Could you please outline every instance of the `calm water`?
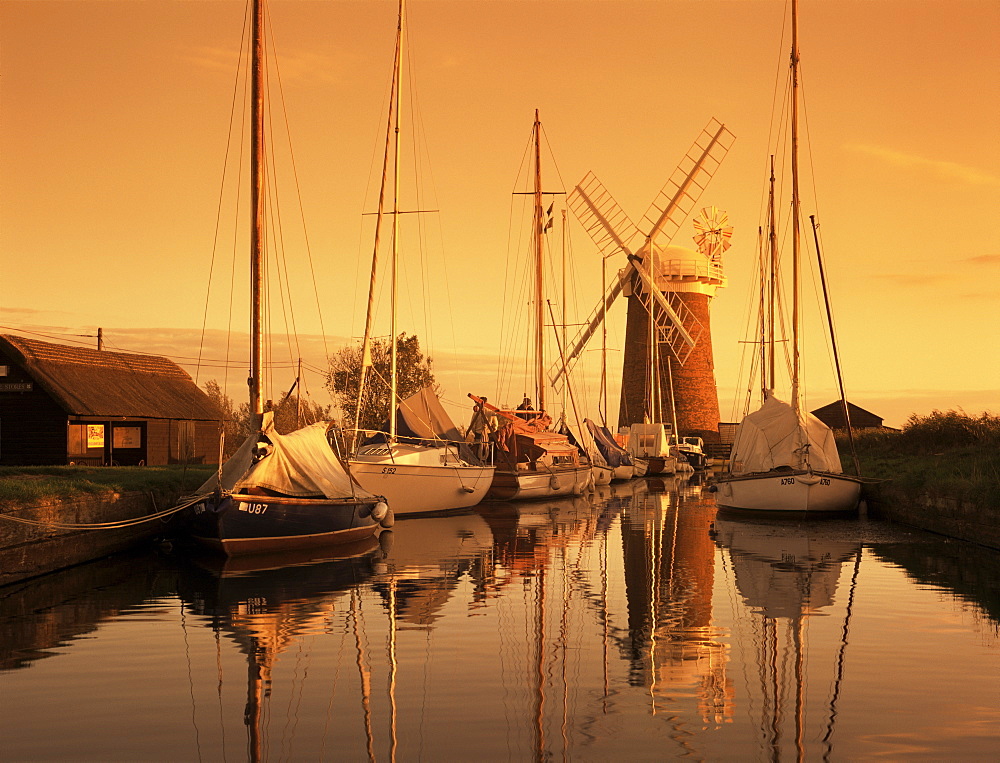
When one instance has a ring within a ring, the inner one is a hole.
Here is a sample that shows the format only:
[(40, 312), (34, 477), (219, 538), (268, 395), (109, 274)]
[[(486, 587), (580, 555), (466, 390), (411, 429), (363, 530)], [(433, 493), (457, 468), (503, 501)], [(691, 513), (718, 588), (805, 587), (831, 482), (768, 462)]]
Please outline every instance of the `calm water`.
[(343, 559), (221, 562), (153, 553), (116, 557), (0, 591), (0, 760), (25, 760), (585, 760), (690, 758), (712, 760), (996, 759), (1000, 750), (1000, 553), (867, 520), (761, 522), (721, 516), (698, 488), (651, 480), (604, 488), (595, 499), (494, 505), (460, 516), (399, 520), (393, 533)]

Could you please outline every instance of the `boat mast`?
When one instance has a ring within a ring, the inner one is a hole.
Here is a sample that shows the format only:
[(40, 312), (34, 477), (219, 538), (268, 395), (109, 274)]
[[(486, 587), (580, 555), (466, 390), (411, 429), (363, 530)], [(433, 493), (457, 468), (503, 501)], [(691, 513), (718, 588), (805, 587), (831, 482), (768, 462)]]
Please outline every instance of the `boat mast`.
[(400, 160), (400, 86), (402, 79), (402, 60), (404, 24), (404, 0), (399, 0), (394, 90), (395, 94), (393, 107), (394, 117), (393, 204), (391, 262), (391, 291), (390, 348), (391, 371), (390, 378), (389, 433), (392, 440), (396, 438), (396, 420), (395, 409), (397, 398), (398, 379), (397, 356), (397, 296), (398, 290), (397, 277), (398, 259)]
[[(372, 364), (371, 351), (371, 335), (374, 316), (374, 305), (382, 223), (384, 215), (386, 183), (388, 168), (390, 135), (394, 125), (396, 129), (396, 142), (398, 158), (398, 120), (395, 115), (398, 111), (399, 70), (401, 61), (403, 0), (400, 0), (397, 29), (396, 48), (390, 98), (390, 102), (397, 106), (390, 109), (387, 117), (386, 142), (378, 203), (376, 213), (375, 236), (374, 240), (365, 327), (363, 336), (355, 421), (355, 429), (360, 428), (363, 401), (368, 371)], [(390, 418), (394, 427), (393, 398), (390, 402)], [(393, 335), (391, 352), (395, 354), (395, 339)], [(398, 200), (398, 189), (395, 195)], [(398, 171), (396, 177), (398, 182)]]
[(767, 325), (767, 368), (763, 388), (765, 398), (775, 389), (775, 318), (777, 255), (777, 223), (775, 215), (775, 190), (774, 155), (770, 158), (769, 201), (768, 239), (769, 265), (763, 276), (767, 281), (766, 319)]
[(262, 325), (263, 301), (263, 188), (264, 176), (263, 148), (264, 138), (263, 99), (263, 0), (253, 0), (252, 12), (251, 105), (251, 216), (250, 264), (251, 338), (250, 356), (249, 403), (254, 426), (260, 426), (263, 416), (262, 383), (263, 332)]
[(543, 270), (543, 209), (540, 158), (540, 123), (538, 109), (535, 110), (534, 135), (535, 169), (534, 182), (534, 227), (535, 271), (535, 343), (536, 377), (535, 381), (537, 405), (538, 410), (545, 411), (544, 354), (544, 293)]
[(800, 344), (799, 339), (800, 325), (800, 197), (799, 193), (798, 116), (799, 60), (797, 23), (797, 0), (792, 0), (791, 7), (792, 22), (791, 69), (792, 86), (791, 91), (791, 161), (792, 183), (792, 243), (793, 275), (792, 294), (793, 298), (792, 321), (792, 408), (798, 414), (801, 408), (800, 395)]
[[(649, 382), (650, 386), (649, 405), (649, 413), (650, 423), (659, 423), (662, 416), (659, 385), (658, 385), (659, 357), (657, 339), (657, 330), (655, 318), (655, 301), (654, 294), (650, 290), (649, 299)], [(647, 236), (646, 243), (646, 249), (649, 253), (652, 288), (657, 288), (657, 264), (651, 236)]]

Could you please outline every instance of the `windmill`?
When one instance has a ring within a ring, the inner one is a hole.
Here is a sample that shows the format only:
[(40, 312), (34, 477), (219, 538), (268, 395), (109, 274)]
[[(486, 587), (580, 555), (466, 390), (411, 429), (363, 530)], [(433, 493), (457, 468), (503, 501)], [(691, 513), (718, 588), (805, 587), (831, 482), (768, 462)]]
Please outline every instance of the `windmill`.
[[(606, 259), (622, 252), (628, 260), (567, 349), (564, 358), (548, 372), (555, 386), (572, 367), (618, 297), (624, 293), (629, 299), (619, 420), (621, 427), (645, 420), (667, 421), (659, 382), (647, 387), (647, 379), (667, 379), (671, 375), (678, 432), (716, 439), (719, 413), (710, 335), (708, 305), (717, 288), (725, 284), (720, 255), (728, 246), (732, 231), (726, 215), (713, 207), (705, 209), (696, 222), (699, 252), (668, 246), (683, 221), (687, 218), (735, 140), (731, 132), (716, 119), (712, 119), (690, 148), (642, 218), (642, 231), (633, 223), (592, 172), (587, 174), (568, 197), (568, 204)], [(650, 332), (648, 316), (652, 315), (655, 329)], [(661, 362), (650, 363), (657, 356)]]

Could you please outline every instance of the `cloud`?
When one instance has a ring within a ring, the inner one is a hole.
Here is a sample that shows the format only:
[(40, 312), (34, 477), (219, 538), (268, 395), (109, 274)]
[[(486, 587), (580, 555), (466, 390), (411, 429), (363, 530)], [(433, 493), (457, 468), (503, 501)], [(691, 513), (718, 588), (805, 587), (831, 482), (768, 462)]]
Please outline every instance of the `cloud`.
[(952, 280), (952, 276), (945, 274), (884, 274), (874, 275), (873, 278), (888, 281), (898, 286), (905, 287), (928, 286), (933, 286), (942, 285)]
[[(306, 51), (286, 51), (278, 53), (278, 66), (282, 81), (286, 82), (327, 83), (343, 81), (342, 73), (352, 64), (346, 55), (339, 62), (325, 54)], [(237, 71), (240, 61), (239, 53), (235, 49), (203, 46), (184, 56), (184, 60), (198, 68), (230, 75)]]
[(996, 265), (1000, 264), (1000, 254), (988, 254), (984, 255), (980, 255), (964, 259), (963, 261), (977, 265)]
[(971, 185), (992, 186), (1000, 186), (1000, 177), (985, 170), (956, 163), (931, 159), (876, 146), (860, 144), (850, 144), (844, 147), (850, 151), (868, 155), (893, 166), (912, 169), (930, 174), (943, 179), (963, 182)]

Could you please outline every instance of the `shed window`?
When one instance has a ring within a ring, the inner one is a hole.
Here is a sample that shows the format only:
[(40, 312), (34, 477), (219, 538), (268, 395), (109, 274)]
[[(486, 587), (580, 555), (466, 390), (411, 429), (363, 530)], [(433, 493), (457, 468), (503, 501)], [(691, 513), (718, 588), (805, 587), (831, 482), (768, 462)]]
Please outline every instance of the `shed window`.
[(116, 449), (137, 449), (142, 447), (142, 428), (138, 426), (115, 426), (113, 429), (113, 447)]

